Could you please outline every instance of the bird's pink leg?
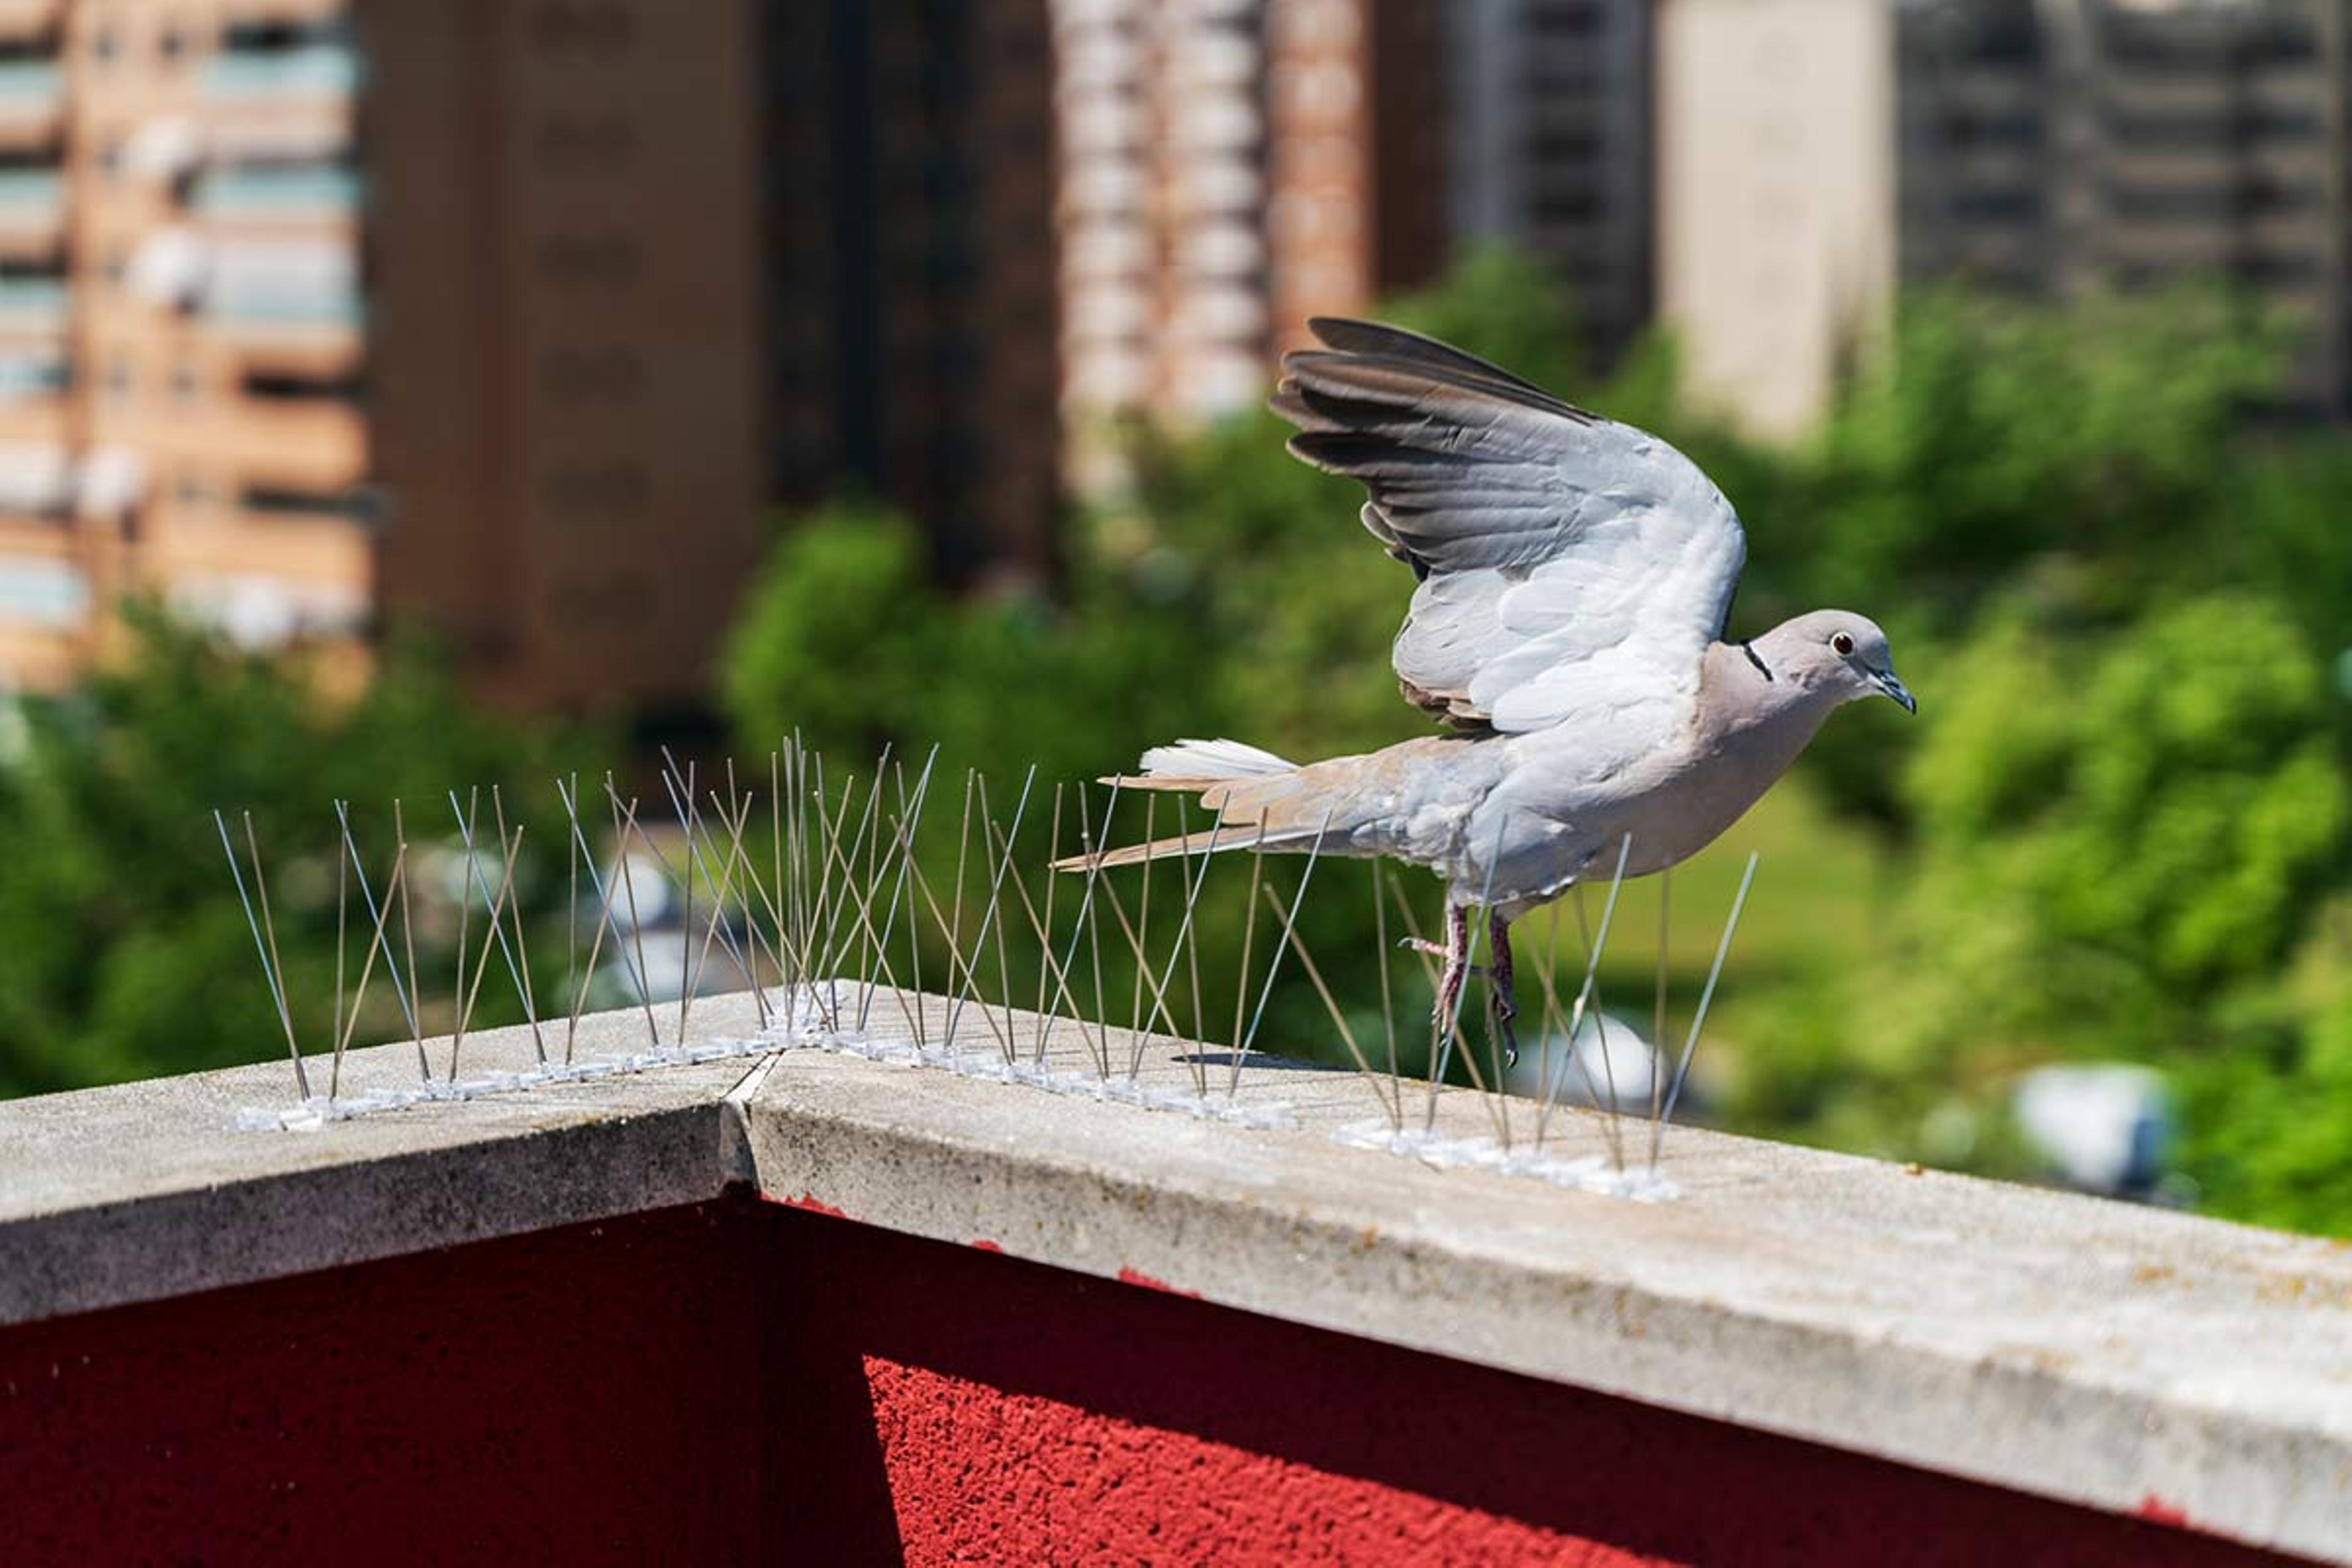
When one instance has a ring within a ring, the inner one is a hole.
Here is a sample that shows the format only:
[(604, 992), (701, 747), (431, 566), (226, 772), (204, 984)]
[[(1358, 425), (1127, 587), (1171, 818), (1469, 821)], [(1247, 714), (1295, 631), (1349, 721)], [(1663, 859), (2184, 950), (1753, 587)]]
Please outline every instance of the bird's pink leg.
[(1438, 984), (1433, 1023), (1435, 1032), (1441, 1039), (1454, 1022), (1462, 989), (1470, 971), (1471, 931), (1467, 909), (1449, 904), (1446, 946), (1443, 953), (1444, 961)]
[(1505, 1046), (1506, 1067), (1515, 1068), (1518, 1058), (1518, 1048), (1513, 1026), (1517, 1016), (1513, 981), (1513, 961), (1508, 933), (1508, 921), (1502, 916), (1489, 912), (1490, 963), (1488, 970), (1489, 994)]
[[(1401, 950), (1443, 960), (1450, 957), (1454, 951), (1445, 943), (1414, 936), (1399, 938), (1396, 944)], [(1466, 963), (1462, 972), (1466, 976), (1485, 976), (1487, 972), (1485, 967)]]

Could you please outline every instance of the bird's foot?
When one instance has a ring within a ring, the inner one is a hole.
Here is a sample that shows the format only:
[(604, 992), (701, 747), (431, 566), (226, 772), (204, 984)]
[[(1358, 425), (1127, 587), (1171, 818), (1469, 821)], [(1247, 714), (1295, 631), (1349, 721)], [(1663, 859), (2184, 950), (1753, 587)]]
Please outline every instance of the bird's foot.
[(1497, 998), (1495, 1006), (1495, 1021), (1504, 1047), (1504, 1062), (1507, 1069), (1517, 1068), (1519, 1058), (1519, 1048), (1514, 1026), (1517, 1012), (1516, 1005), (1509, 1001)]
[[(1414, 937), (1399, 938), (1396, 944), (1402, 950), (1430, 957), (1444, 959), (1449, 955), (1443, 944)], [(1461, 973), (1466, 976), (1485, 978), (1490, 973), (1486, 965), (1464, 965)]]

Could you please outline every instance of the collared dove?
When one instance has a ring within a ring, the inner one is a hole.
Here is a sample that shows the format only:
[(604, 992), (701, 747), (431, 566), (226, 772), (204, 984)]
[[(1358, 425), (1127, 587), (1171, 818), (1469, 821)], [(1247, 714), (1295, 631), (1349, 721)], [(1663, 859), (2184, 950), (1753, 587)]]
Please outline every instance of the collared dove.
[(1363, 524), (1419, 581), (1391, 657), (1403, 695), (1455, 731), (1301, 765), (1238, 742), (1188, 740), (1148, 751), (1124, 787), (1194, 793), (1217, 819), (1215, 834), (1160, 839), (1059, 862), (1066, 869), (1231, 848), (1389, 858), (1432, 869), (1447, 883), (1449, 914), (1436, 1009), (1451, 1017), (1469, 967), (1472, 908), (1486, 909), (1496, 1015), (1511, 1038), (1510, 922), (1560, 895), (1595, 866), (1639, 877), (1668, 868), (1703, 849), (1755, 803), (1799, 755), (1832, 708), (1880, 694), (1916, 712), (1878, 626), (1847, 611), (1816, 610), (1740, 644), (1720, 638), (1746, 553), (1741, 526), (1731, 506), (1695, 464), (1659, 438), (1573, 406), (1491, 363), (1421, 335), (1366, 321), (1318, 318), (1309, 326), (1322, 348), (1288, 353), (1271, 407), (1298, 429), (1288, 448), (1307, 463), (1364, 483)]

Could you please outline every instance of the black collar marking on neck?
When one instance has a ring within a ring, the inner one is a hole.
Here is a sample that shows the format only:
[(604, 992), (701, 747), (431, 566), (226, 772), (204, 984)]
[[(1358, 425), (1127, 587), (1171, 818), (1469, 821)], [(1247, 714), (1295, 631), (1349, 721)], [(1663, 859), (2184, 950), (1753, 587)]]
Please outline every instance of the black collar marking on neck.
[(1738, 647), (1748, 660), (1764, 677), (1769, 682), (1775, 679), (1773, 673), (1754, 650), (1751, 642), (1744, 641)]

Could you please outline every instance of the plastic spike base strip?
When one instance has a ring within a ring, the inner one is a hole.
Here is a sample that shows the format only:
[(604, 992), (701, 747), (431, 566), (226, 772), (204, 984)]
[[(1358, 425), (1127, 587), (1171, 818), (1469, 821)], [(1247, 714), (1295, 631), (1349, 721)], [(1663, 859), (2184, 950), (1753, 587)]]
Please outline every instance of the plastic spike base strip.
[(468, 1100), (674, 1067), (764, 1056), (782, 1048), (777, 1041), (761, 1038), (718, 1038), (683, 1046), (662, 1046), (625, 1057), (549, 1064), (514, 1070), (496, 1070), (453, 1081), (441, 1080), (333, 1099), (317, 1096), (283, 1110), (245, 1107), (236, 1113), (233, 1126), (238, 1131), (315, 1131), (329, 1123), (438, 1103)]
[(1667, 1202), (1680, 1195), (1676, 1187), (1650, 1170), (1617, 1167), (1602, 1156), (1564, 1158), (1526, 1146), (1505, 1147), (1490, 1136), (1450, 1137), (1430, 1130), (1396, 1131), (1386, 1121), (1370, 1121), (1344, 1126), (1331, 1133), (1335, 1141), (1349, 1146), (1384, 1151), (1439, 1168), (1469, 1168), (1537, 1179), (1577, 1191), (1641, 1202)]
[(719, 1037), (686, 1045), (659, 1046), (624, 1057), (539, 1066), (338, 1098), (314, 1097), (288, 1109), (245, 1108), (236, 1112), (233, 1125), (239, 1131), (305, 1131), (373, 1114), (733, 1058), (751, 1058), (788, 1050), (824, 1049), (880, 1063), (947, 1071), (960, 1076), (1260, 1129), (1295, 1129), (1298, 1121), (1288, 1102), (1246, 1102), (1236, 1098), (1174, 1089), (1117, 1074), (1108, 1077), (1025, 1060), (1010, 1063), (989, 1052), (921, 1044), (825, 1026), (817, 1020), (849, 1011), (845, 985), (827, 995), (804, 987), (798, 995), (769, 992), (772, 1012), (780, 1021), (751, 1037)]

